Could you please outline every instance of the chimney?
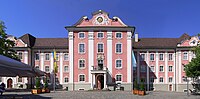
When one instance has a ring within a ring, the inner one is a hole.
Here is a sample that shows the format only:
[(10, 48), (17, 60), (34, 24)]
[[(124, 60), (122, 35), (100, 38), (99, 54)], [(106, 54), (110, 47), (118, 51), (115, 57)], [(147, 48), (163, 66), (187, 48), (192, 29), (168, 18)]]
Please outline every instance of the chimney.
[(138, 42), (138, 33), (135, 33), (135, 42)]

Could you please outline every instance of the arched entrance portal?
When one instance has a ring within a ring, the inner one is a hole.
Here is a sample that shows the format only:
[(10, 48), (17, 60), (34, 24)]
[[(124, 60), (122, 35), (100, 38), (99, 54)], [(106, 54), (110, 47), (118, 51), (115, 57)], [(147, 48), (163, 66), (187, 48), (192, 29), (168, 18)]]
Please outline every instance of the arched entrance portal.
[(13, 82), (11, 78), (10, 77), (7, 81), (7, 88), (12, 88), (12, 82)]
[(96, 81), (97, 89), (100, 90), (104, 88), (104, 75), (102, 74), (97, 74), (96, 77)]

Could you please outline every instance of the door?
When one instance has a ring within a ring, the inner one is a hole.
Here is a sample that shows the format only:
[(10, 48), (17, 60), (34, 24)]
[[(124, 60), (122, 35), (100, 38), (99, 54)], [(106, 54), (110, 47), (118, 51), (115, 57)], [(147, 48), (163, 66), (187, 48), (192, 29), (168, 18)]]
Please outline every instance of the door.
[(169, 91), (172, 91), (172, 85), (169, 85)]
[(7, 81), (7, 88), (12, 88), (12, 79), (10, 77)]
[(96, 81), (97, 88), (99, 90), (100, 90), (104, 88), (104, 78), (103, 74), (99, 74), (99, 76), (98, 74), (96, 79), (97, 83)]

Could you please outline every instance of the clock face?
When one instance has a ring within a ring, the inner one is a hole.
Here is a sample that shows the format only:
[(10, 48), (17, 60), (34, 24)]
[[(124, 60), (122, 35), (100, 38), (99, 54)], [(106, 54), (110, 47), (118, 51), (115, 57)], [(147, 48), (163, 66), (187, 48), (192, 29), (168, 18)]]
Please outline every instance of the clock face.
[(103, 22), (103, 18), (102, 17), (98, 17), (97, 20), (100, 24), (101, 23)]

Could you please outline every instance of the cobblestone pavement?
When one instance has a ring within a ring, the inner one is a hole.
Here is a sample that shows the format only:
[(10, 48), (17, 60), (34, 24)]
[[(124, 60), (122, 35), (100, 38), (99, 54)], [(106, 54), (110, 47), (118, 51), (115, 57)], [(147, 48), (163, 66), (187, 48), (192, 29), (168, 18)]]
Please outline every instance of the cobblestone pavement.
[(170, 92), (162, 92), (158, 91), (152, 92), (147, 92), (147, 95), (143, 96), (133, 95), (131, 92), (127, 91), (67, 91), (57, 91), (54, 93), (55, 92), (41, 94), (37, 95), (33, 95), (29, 92), (5, 92), (3, 96), (0, 96), (0, 99), (36, 99), (200, 99), (200, 95), (191, 95), (187, 96), (186, 93)]

